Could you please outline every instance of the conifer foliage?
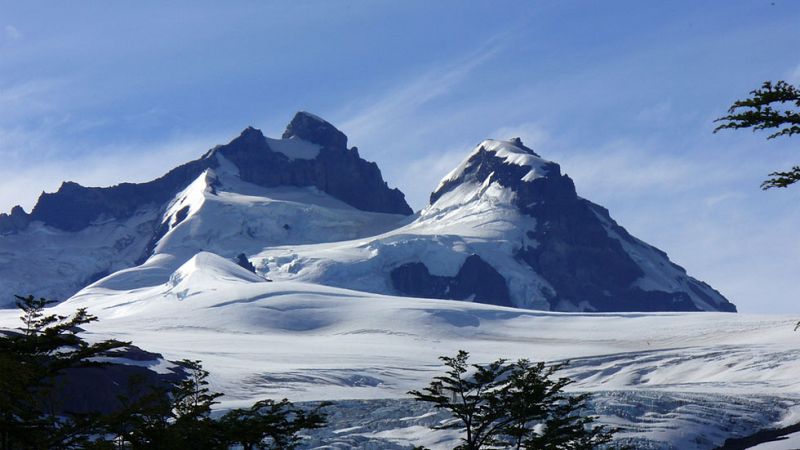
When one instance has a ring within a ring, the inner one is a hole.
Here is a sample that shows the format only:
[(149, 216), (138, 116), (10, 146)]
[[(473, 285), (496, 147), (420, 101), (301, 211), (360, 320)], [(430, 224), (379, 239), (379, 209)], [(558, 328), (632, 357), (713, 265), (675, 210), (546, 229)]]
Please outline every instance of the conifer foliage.
[(249, 408), (232, 410), (217, 420), (211, 417), (212, 407), (223, 394), (211, 391), (208, 380), (209, 372), (203, 369), (200, 361), (184, 360), (176, 362), (182, 375), (173, 381), (156, 381), (134, 374), (129, 378), (127, 393), (118, 397), (119, 408), (111, 412), (74, 413), (62, 402), (60, 388), (69, 381), (63, 378), (65, 371), (108, 365), (116, 354), (131, 344), (114, 340), (88, 344), (80, 335), (82, 325), (95, 321), (95, 317), (80, 309), (70, 317), (44, 313), (49, 301), (30, 297), (17, 297), (23, 324), (17, 331), (0, 331), (0, 450), (77, 449), (109, 450), (116, 449), (174, 449), (219, 450), (240, 446), (246, 450), (265, 449), (292, 450), (300, 443), (299, 433), (305, 429), (319, 428), (325, 425), (326, 417), (322, 410), (327, 402), (309, 410), (296, 407), (286, 399), (279, 401), (261, 400)]
[[(768, 129), (773, 130), (767, 138), (771, 139), (781, 136), (791, 136), (800, 133), (800, 88), (783, 81), (776, 82), (766, 81), (760, 88), (750, 92), (751, 98), (736, 101), (729, 109), (727, 115), (717, 119), (716, 122), (722, 122), (714, 131), (715, 133), (724, 129), (732, 129), (751, 128), (755, 131)], [(794, 166), (789, 170), (770, 173), (770, 178), (763, 182), (761, 186), (764, 190), (776, 187), (787, 187), (800, 181), (800, 166)]]
[(0, 332), (0, 446), (3, 450), (17, 448), (79, 448), (87, 446), (90, 439), (98, 431), (99, 415), (71, 413), (61, 404), (58, 394), (58, 384), (67, 370), (85, 367), (102, 365), (91, 358), (112, 355), (114, 350), (127, 346), (125, 342), (110, 340), (90, 344), (80, 337), (81, 326), (97, 320), (84, 309), (78, 309), (71, 317), (45, 313), (45, 308), (50, 302), (42, 298), (17, 296), (17, 305), (21, 312), (22, 326), (16, 331)]
[(586, 402), (586, 395), (568, 395), (562, 390), (573, 381), (566, 378), (555, 378), (555, 374), (563, 365), (547, 366), (543, 363), (532, 364), (525, 359), (512, 363), (499, 359), (487, 365), (468, 364), (468, 353), (462, 350), (453, 357), (440, 357), (447, 369), (444, 375), (435, 377), (429, 386), (420, 391), (408, 392), (417, 400), (433, 404), (436, 408), (449, 411), (454, 419), (436, 428), (443, 429), (462, 429), (464, 434), (458, 450), (474, 450), (499, 448), (553, 450), (573, 450), (591, 449), (611, 441), (613, 430), (593, 425), (594, 418), (580, 414)]

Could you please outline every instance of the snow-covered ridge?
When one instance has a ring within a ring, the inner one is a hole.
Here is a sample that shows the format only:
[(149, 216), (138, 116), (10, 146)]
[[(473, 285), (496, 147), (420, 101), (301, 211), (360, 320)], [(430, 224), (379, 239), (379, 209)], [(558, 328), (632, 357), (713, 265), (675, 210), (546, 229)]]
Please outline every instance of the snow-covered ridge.
[(447, 183), (458, 179), (462, 176), (469, 165), (474, 159), (476, 155), (483, 151), (493, 154), (508, 164), (527, 167), (531, 169), (522, 177), (522, 181), (531, 181), (546, 174), (546, 166), (552, 162), (542, 158), (532, 150), (524, 146), (519, 138), (509, 140), (502, 140), (488, 139), (483, 141), (471, 151), (464, 160), (441, 180), (435, 191), (439, 190)]

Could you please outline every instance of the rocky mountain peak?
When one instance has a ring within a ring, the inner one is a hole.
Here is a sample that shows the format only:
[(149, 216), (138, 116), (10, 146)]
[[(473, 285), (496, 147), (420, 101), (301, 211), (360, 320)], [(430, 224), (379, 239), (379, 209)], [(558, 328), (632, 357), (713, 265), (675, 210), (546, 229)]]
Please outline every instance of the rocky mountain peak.
[(261, 130), (258, 129), (251, 126), (246, 127), (240, 134), (239, 139), (252, 140), (260, 140), (264, 138), (264, 135)]
[(332, 148), (343, 149), (347, 148), (347, 136), (330, 123), (315, 115), (304, 111), (296, 112), (294, 117), (288, 125), (282, 136), (283, 139), (289, 139), (294, 137), (326, 147)]

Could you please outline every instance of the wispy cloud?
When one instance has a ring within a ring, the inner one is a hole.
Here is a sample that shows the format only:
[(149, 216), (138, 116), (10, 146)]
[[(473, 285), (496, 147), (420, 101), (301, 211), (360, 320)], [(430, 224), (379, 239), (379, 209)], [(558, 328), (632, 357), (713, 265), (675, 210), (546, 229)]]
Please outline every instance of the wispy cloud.
[(796, 85), (800, 85), (800, 64), (798, 64), (791, 70), (790, 70), (786, 81), (792, 84)]
[[(64, 181), (74, 181), (87, 186), (105, 186), (128, 182), (139, 182), (148, 181), (162, 175), (175, 166), (199, 157), (209, 148), (226, 140), (227, 136), (209, 134), (205, 136), (180, 137), (158, 144), (135, 146), (108, 146), (94, 149), (91, 153), (69, 159), (47, 160), (29, 164), (23, 161), (11, 165), (7, 164), (0, 168), (0, 212), (8, 212), (12, 206), (19, 204), (29, 211), (42, 191), (53, 192)], [(61, 148), (58, 153), (66, 153), (67, 149)], [(40, 144), (47, 141), (39, 139)], [(57, 145), (54, 141), (50, 145)]]
[(422, 72), (414, 78), (379, 94), (359, 100), (356, 104), (348, 105), (346, 110), (358, 112), (348, 116), (345, 110), (342, 115), (346, 117), (341, 123), (341, 128), (356, 137), (366, 140), (377, 134), (384, 134), (398, 123), (413, 118), (416, 112), (428, 103), (451, 92), (455, 86), (466, 79), (474, 70), (492, 59), (494, 55), (503, 48), (507, 32), (497, 35), (479, 48), (467, 55), (445, 64)]
[(41, 114), (56, 109), (53, 96), (59, 88), (65, 88), (64, 83), (55, 79), (30, 79), (25, 82), (0, 84), (0, 122), (11, 119), (17, 122), (32, 114)]
[(4, 33), (6, 38), (12, 41), (22, 39), (23, 35), (15, 26), (11, 25), (6, 25), (4, 28)]

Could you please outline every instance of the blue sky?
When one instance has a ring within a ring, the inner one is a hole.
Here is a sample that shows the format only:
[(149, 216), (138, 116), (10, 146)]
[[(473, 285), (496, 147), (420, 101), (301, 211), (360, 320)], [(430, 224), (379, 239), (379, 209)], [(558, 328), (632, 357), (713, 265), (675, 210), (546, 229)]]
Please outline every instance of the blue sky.
[(722, 292), (745, 312), (797, 313), (800, 261), (800, 188), (762, 192), (757, 188), (768, 173), (800, 163), (800, 138), (769, 141), (746, 130), (712, 135), (713, 119), (723, 114), (728, 105), (768, 79), (800, 82), (800, 2), (780, 0), (654, 2), (462, 1), (110, 2), (0, 2), (0, 211), (20, 203), (29, 210), (42, 190), (52, 191), (66, 178), (89, 186), (148, 180), (232, 138), (249, 124), (277, 136), (296, 110), (304, 109), (323, 116), (343, 130), (365, 158), (377, 161), (389, 183), (403, 190), (414, 209), (422, 208), (435, 184), (483, 138), (519, 136), (543, 156), (560, 163), (584, 197), (608, 207), (617, 221), (638, 237), (667, 251), (673, 260)]

